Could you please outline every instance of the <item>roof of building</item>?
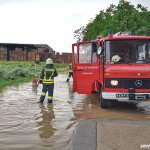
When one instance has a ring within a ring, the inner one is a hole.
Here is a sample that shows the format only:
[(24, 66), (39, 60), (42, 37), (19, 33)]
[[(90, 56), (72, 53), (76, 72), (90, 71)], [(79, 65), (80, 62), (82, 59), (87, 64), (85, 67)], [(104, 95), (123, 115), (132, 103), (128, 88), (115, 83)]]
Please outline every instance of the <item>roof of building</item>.
[(45, 44), (28, 44), (14, 43), (0, 43), (0, 46), (5, 46), (3, 47), (7, 46), (5, 47), (16, 48), (14, 47), (23, 48), (29, 47), (32, 48), (46, 48), (50, 50), (48, 51), (53, 51), (53, 50), (49, 45)]

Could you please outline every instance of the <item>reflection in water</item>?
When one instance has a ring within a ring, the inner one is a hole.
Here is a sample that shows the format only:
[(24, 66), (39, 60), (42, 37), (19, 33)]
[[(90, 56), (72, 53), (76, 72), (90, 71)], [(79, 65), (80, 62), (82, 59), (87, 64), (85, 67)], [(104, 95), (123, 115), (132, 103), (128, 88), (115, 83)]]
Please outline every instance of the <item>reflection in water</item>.
[(40, 138), (44, 138), (47, 139), (51, 137), (54, 133), (54, 130), (52, 124), (52, 120), (55, 118), (53, 108), (53, 104), (47, 104), (47, 108), (43, 105), (45, 104), (41, 104), (39, 105), (40, 107), (40, 111), (41, 109), (40, 114), (42, 115), (38, 118), (37, 119), (37, 125), (39, 130), (39, 134)]
[(70, 82), (72, 83), (68, 82), (68, 95), (71, 100), (75, 99), (74, 98), (73, 86), (72, 82)]
[[(98, 99), (98, 95), (96, 94), (85, 95), (85, 99), (82, 99), (82, 103), (78, 104), (78, 110), (77, 107), (74, 109), (74, 114), (76, 118), (76, 119), (80, 120), (81, 119), (117, 119), (134, 120), (150, 120), (150, 102), (146, 102), (147, 110), (146, 112), (144, 108), (144, 111), (143, 112), (139, 111), (138, 107), (136, 107), (136, 105), (125, 103), (117, 103), (111, 108), (107, 109), (103, 109), (100, 107), (100, 103)], [(141, 107), (143, 108), (145, 107)]]
[(37, 95), (38, 91), (38, 86), (32, 86), (32, 92)]

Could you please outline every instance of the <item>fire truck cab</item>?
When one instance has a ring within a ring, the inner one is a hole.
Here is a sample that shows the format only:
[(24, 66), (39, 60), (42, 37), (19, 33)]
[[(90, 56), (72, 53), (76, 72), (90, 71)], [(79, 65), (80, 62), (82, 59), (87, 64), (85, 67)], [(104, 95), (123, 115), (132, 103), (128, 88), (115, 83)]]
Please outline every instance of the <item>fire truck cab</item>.
[(150, 100), (150, 36), (132, 36), (128, 34), (124, 33), (120, 33), (113, 35), (109, 31), (108, 38), (103, 38), (101, 37), (95, 40), (83, 42), (79, 42), (72, 44), (72, 49), (73, 81), (73, 86), (74, 92), (78, 92), (80, 94), (89, 94), (93, 92), (99, 92), (100, 102), (102, 108), (108, 108), (110, 104), (114, 101), (134, 103), (137, 103), (141, 101), (146, 101)]

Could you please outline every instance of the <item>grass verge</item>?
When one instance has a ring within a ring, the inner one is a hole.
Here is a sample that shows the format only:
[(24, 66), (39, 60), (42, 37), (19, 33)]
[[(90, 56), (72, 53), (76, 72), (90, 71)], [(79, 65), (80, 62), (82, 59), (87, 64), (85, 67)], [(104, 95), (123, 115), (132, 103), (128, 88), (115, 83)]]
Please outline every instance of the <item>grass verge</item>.
[[(40, 76), (41, 71), (44, 66), (45, 66), (45, 62), (42, 62), (41, 65), (38, 65), (36, 64), (32, 61), (0, 61), (0, 92), (8, 86), (14, 85), (18, 85), (18, 84), (27, 82), (31, 81), (35, 74), (36, 75)], [(54, 67), (57, 69), (58, 73), (58, 74), (63, 73), (67, 73), (67, 70), (68, 64), (54, 64)]]

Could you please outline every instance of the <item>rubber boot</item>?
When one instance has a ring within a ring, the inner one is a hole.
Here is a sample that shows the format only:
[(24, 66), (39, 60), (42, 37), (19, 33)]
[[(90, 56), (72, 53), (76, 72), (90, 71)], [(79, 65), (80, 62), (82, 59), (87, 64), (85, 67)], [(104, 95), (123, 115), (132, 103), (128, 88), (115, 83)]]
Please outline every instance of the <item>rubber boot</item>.
[(45, 98), (45, 96), (41, 95), (39, 102), (39, 103), (43, 103)]
[(51, 99), (49, 100), (48, 101), (49, 104), (53, 103), (53, 100)]

